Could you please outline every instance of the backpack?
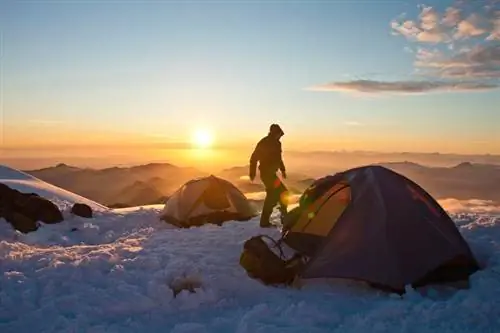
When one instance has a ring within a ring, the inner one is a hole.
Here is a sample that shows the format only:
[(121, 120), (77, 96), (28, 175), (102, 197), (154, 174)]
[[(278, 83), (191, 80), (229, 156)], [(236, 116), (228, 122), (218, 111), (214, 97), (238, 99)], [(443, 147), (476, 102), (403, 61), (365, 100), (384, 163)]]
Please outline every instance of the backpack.
[(242, 253), (240, 257), (240, 264), (246, 271), (249, 277), (260, 280), (267, 285), (285, 284), (288, 285), (292, 283), (302, 267), (302, 263), (299, 257), (294, 257), (289, 260), (284, 260), (279, 257), (271, 250), (266, 242), (261, 238), (269, 236), (255, 236), (245, 241)]

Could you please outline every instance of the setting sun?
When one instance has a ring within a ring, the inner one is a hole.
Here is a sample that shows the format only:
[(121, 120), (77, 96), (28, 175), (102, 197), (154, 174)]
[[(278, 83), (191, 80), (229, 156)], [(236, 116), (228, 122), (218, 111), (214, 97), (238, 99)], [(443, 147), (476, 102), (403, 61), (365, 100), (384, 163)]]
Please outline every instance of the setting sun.
[(207, 148), (211, 147), (214, 141), (214, 135), (210, 130), (206, 129), (198, 129), (194, 131), (192, 139), (192, 144), (197, 148)]

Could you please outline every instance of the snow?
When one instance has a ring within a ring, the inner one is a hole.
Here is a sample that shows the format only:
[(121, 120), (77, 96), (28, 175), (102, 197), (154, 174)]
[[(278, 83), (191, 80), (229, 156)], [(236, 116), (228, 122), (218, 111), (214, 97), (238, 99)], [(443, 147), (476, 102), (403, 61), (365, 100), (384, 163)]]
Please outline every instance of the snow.
[[(480, 261), (487, 265), (486, 269), (473, 275), (471, 279), (471, 289), (454, 292), (436, 288), (427, 295), (411, 292), (401, 298), (349, 283), (312, 283), (301, 289), (267, 287), (246, 276), (238, 261), (243, 242), (251, 236), (263, 233), (278, 237), (278, 230), (259, 228), (257, 219), (247, 222), (231, 222), (223, 225), (188, 229), (176, 229), (158, 220), (159, 206), (118, 212), (103, 212), (92, 220), (75, 217), (56, 225), (45, 225), (35, 232), (24, 235), (13, 231), (8, 224), (0, 224), (0, 332), (84, 332), (301, 332), (486, 332), (500, 328), (500, 243), (500, 218), (491, 216), (466, 214), (453, 216)], [(182, 292), (174, 298), (169, 285), (185, 275), (203, 286), (194, 293)]]
[[(176, 333), (221, 332), (251, 333), (271, 332), (491, 332), (500, 330), (500, 216), (486, 213), (456, 212), (452, 216), (477, 257), (487, 268), (471, 276), (471, 289), (431, 288), (422, 292), (410, 290), (403, 297), (385, 293), (348, 281), (310, 282), (301, 289), (268, 287), (248, 277), (238, 262), (244, 241), (254, 235), (265, 234), (277, 238), (279, 230), (258, 228), (258, 218), (245, 222), (228, 222), (220, 227), (211, 225), (188, 229), (177, 229), (157, 219), (162, 205), (98, 211), (92, 220), (69, 215), (61, 224), (45, 225), (35, 232), (24, 234), (14, 231), (9, 224), (0, 219), (0, 332), (172, 332)], [(192, 293), (184, 290), (175, 297), (170, 286), (187, 279), (198, 288)], [(72, 198), (55, 191), (62, 205)]]
[(83, 203), (88, 205), (95, 211), (99, 211), (108, 210), (108, 208), (98, 203), (58, 187), (43, 181), (35, 177), (18, 170), (13, 169), (6, 166), (0, 165), (0, 182), (12, 188), (24, 193), (35, 193), (56, 203), (64, 212), (69, 211), (74, 203)]

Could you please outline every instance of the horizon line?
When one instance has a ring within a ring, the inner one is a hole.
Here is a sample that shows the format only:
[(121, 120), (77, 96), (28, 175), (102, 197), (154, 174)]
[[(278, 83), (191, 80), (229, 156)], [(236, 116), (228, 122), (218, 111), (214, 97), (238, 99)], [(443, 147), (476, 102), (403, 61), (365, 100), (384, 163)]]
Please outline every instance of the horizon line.
[[(35, 150), (43, 150), (60, 151), (74, 149), (80, 150), (83, 149), (96, 149), (100, 150), (111, 149), (131, 150), (140, 148), (153, 149), (179, 150), (196, 151), (204, 150), (208, 151), (228, 150), (254, 146), (250, 145), (221, 145), (203, 149), (194, 147), (189, 143), (181, 143), (160, 143), (156, 144), (142, 143), (122, 145), (107, 144), (107, 145), (94, 144), (86, 145), (64, 145), (50, 146), (46, 145), (14, 146), (6, 146), (0, 147), (0, 152)], [(300, 154), (371, 154), (394, 155), (430, 155), (453, 156), (471, 156), (478, 157), (482, 156), (493, 157), (500, 157), (500, 153), (462, 153), (456, 152), (424, 151), (413, 151), (409, 150), (401, 151), (393, 151), (349, 149), (319, 149), (315, 150), (293, 149), (283, 149), (283, 153)], [(16, 157), (16, 159), (25, 159), (22, 157)]]
[[(99, 171), (117, 168), (121, 168), (125, 169), (130, 168), (144, 167), (152, 165), (169, 166), (181, 169), (193, 169), (194, 171), (214, 175), (218, 173), (238, 168), (247, 168), (249, 164), (243, 165), (236, 165), (225, 167), (217, 168), (217, 171), (208, 171), (200, 169), (195, 166), (184, 166), (165, 161), (163, 162), (156, 162), (139, 163), (135, 164), (119, 163), (105, 167), (95, 167), (79, 166), (76, 164), (71, 164), (62, 162), (51, 164), (44, 167), (34, 168), (17, 168), (0, 162), (0, 166), (4, 166), (24, 172), (35, 171), (60, 167), (61, 166), (83, 170), (92, 170)], [(410, 161), (401, 160), (399, 161), (382, 161), (369, 163), (359, 164), (359, 166), (381, 165), (410, 163), (427, 168), (432, 168), (437, 166), (428, 165), (421, 163)], [(452, 168), (465, 163), (478, 164), (482, 164), (465, 161), (461, 161), (453, 166), (447, 168)], [(493, 163), (491, 164), (486, 163), (486, 165), (498, 165)]]

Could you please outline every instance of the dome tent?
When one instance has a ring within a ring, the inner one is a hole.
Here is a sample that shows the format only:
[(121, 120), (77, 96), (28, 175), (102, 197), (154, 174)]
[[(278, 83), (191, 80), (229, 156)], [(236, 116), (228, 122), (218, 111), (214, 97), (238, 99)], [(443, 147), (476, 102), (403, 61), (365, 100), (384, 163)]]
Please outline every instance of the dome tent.
[(213, 175), (209, 175), (211, 176), (194, 179), (187, 182), (178, 189), (166, 202), (163, 210), (160, 215), (160, 218), (168, 223), (181, 227), (188, 228), (192, 226), (198, 226), (209, 223), (219, 225), (227, 221), (235, 220), (240, 221), (245, 221), (257, 216), (256, 210), (241, 191), (228, 181)]
[(287, 218), (287, 229), (283, 239), (286, 244), (309, 258), (307, 264), (298, 274), (302, 279), (315, 278), (343, 278), (364, 281), (375, 287), (402, 293), (407, 285), (418, 287), (429, 284), (453, 282), (467, 279), (473, 273), (478, 270), (479, 266), (470, 249), (453, 221), (437, 202), (422, 188), (407, 178), (385, 167), (373, 165), (353, 169), (317, 180), (304, 192), (299, 205)]

